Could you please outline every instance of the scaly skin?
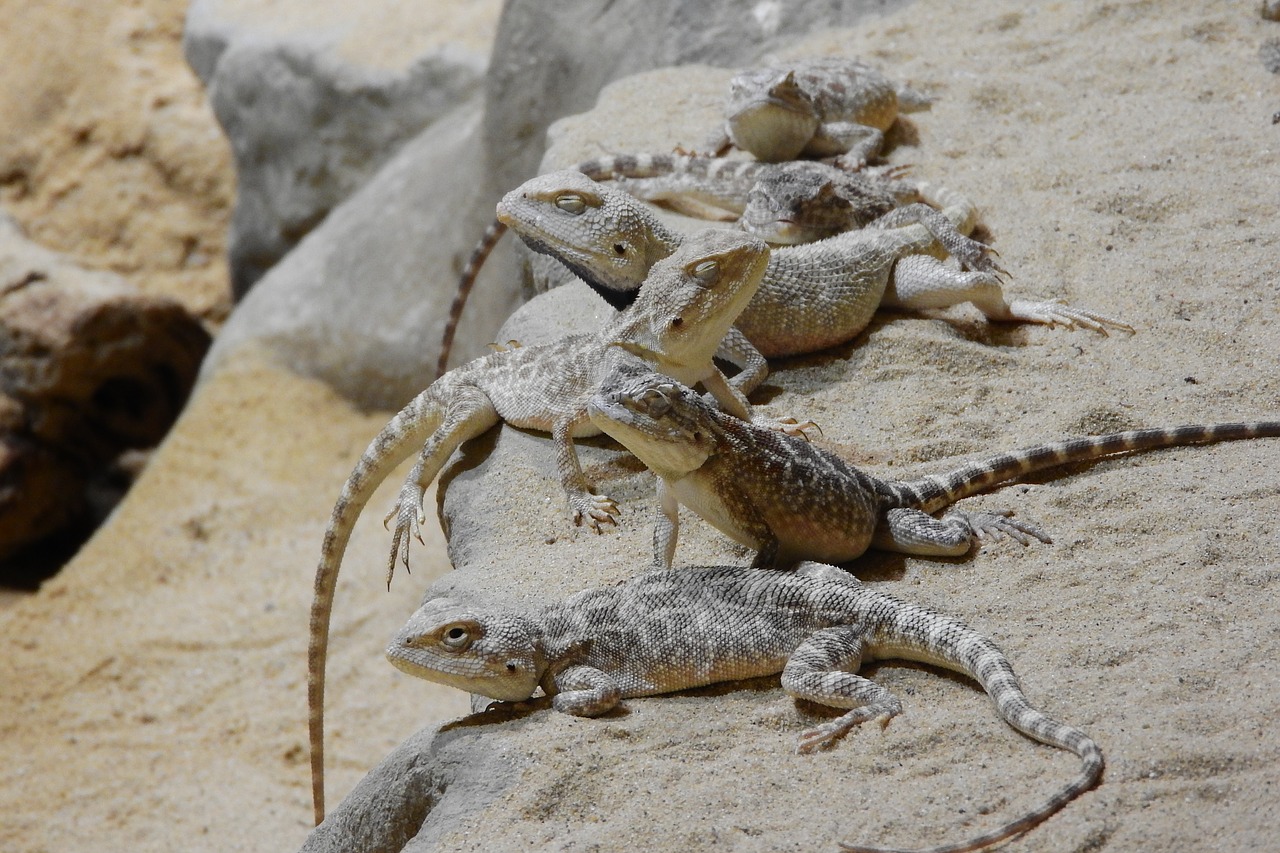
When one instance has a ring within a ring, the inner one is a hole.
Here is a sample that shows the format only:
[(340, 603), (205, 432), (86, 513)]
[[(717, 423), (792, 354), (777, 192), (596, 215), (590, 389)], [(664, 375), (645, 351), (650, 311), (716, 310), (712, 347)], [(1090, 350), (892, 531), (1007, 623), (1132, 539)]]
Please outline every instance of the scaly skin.
[(702, 383), (734, 416), (752, 417), (743, 393), (730, 386), (711, 360), (718, 344), (759, 285), (770, 253), (765, 243), (737, 232), (709, 231), (689, 239), (682, 248), (654, 266), (643, 295), (597, 334), (572, 336), (546, 345), (513, 348), (471, 362), (439, 378), (392, 419), (365, 451), (338, 497), (327, 529), (316, 574), (310, 628), (308, 695), (312, 778), (316, 823), (323, 819), (323, 699), (329, 623), (339, 567), (352, 529), (367, 500), (389, 472), (421, 444), (420, 459), (406, 480), (390, 517), (397, 518), (388, 570), (388, 584), (398, 558), (407, 564), (409, 539), (426, 519), (421, 498), (458, 445), (503, 421), (514, 426), (548, 431), (555, 443), (559, 473), (576, 524), (585, 519), (593, 529), (613, 521), (619, 509), (611, 499), (594, 494), (579, 466), (572, 438), (597, 434), (587, 415), (586, 402), (608, 377), (646, 363), (685, 383)]
[(800, 438), (773, 433), (722, 416), (691, 391), (657, 374), (632, 376), (598, 392), (589, 403), (590, 417), (599, 429), (619, 441), (658, 475), (660, 504), (654, 538), (655, 564), (671, 567), (678, 537), (678, 507), (683, 504), (736, 541), (758, 550), (755, 565), (784, 567), (802, 559), (844, 563), (875, 547), (914, 555), (957, 556), (968, 552), (980, 538), (1010, 536), (1027, 545), (1031, 537), (1051, 541), (1038, 527), (999, 514), (953, 510), (939, 520), (932, 514), (984, 489), (1039, 470), (1120, 453), (1229, 440), (1280, 436), (1280, 420), (1238, 424), (1192, 425), (1069, 439), (998, 454), (963, 465), (953, 471), (904, 482), (883, 481)]
[[(898, 179), (898, 169), (887, 169), (853, 173), (816, 161), (777, 164), (673, 154), (642, 154), (605, 157), (581, 162), (570, 168), (596, 181), (614, 180), (616, 187), (639, 199), (663, 203), (686, 214), (714, 220), (735, 220), (739, 228), (772, 244), (791, 245), (822, 239), (850, 229), (862, 227), (896, 207), (920, 200), (915, 184)], [(460, 317), (481, 268), (507, 227), (496, 219), (485, 230), (461, 272), (442, 338), (436, 376), (445, 374)], [(663, 248), (663, 235), (658, 231), (651, 239)], [(746, 371), (753, 367), (735, 361)]]
[(723, 132), (708, 142), (710, 150), (719, 151), (731, 143), (767, 162), (779, 162), (803, 156), (813, 158), (839, 156), (841, 165), (859, 167), (881, 152), (885, 132), (896, 120), (899, 113), (927, 109), (930, 101), (917, 91), (893, 82), (872, 67), (855, 60), (840, 58), (815, 58), (740, 72), (732, 78), (726, 106), (726, 123)]
[[(984, 847), (1033, 828), (1097, 783), (1103, 770), (1103, 752), (1085, 733), (1048, 717), (1028, 702), (1006, 657), (993, 642), (957, 620), (870, 589), (839, 569), (809, 562), (793, 573), (726, 567), (648, 573), (614, 586), (583, 591), (561, 602), (530, 612), (467, 606), (445, 598), (428, 599), (396, 635), (386, 651), (390, 662), (409, 674), (502, 701), (522, 701), (541, 686), (558, 712), (595, 717), (616, 707), (622, 699), (663, 693), (714, 683), (782, 673), (782, 688), (793, 696), (849, 711), (801, 734), (796, 748), (802, 754), (829, 747), (854, 727), (877, 718), (886, 722), (902, 710), (897, 696), (856, 673), (864, 661), (897, 658), (925, 662), (964, 673), (984, 687), (1002, 720), (1026, 736), (1078, 755), (1083, 765), (1077, 777), (1032, 811), (963, 842), (934, 848), (929, 853), (960, 853)], [(848, 851), (878, 851), (872, 846), (841, 844)]]
[[(862, 331), (880, 306), (913, 310), (939, 308), (971, 302), (990, 319), (1089, 328), (1105, 333), (1107, 326), (1133, 331), (1128, 325), (1097, 313), (1053, 302), (1006, 300), (999, 277), (1000, 267), (988, 256), (989, 248), (965, 236), (976, 226), (977, 210), (965, 197), (919, 181), (920, 194), (943, 209), (915, 203), (892, 211), (869, 227), (805, 245), (775, 249), (758, 293), (736, 324), (762, 356), (772, 357), (812, 353), (848, 341)], [(637, 293), (647, 264), (682, 240), (636, 200), (569, 170), (536, 177), (505, 196), (498, 206), (498, 217), (535, 251), (555, 257), (617, 307)], [(960, 271), (941, 263), (938, 259), (950, 255), (961, 263)]]

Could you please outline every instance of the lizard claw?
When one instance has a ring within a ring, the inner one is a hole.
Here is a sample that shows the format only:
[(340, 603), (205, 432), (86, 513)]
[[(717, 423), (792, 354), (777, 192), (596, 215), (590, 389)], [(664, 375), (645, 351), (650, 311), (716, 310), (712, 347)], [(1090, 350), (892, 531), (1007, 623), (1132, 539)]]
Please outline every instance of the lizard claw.
[(810, 420), (800, 422), (791, 417), (773, 418), (766, 415), (753, 417), (752, 423), (756, 426), (781, 432), (789, 436), (802, 438), (809, 442), (810, 437), (805, 431), (810, 429), (816, 430), (818, 435), (822, 435), (822, 431), (818, 424)]
[(575, 526), (580, 526), (585, 522), (597, 534), (602, 532), (601, 524), (610, 524), (616, 526), (617, 522), (616, 517), (622, 513), (615, 500), (605, 496), (585, 493), (571, 498), (571, 504), (574, 512), (573, 519)]
[(980, 540), (989, 538), (996, 542), (1007, 536), (1025, 546), (1029, 545), (1033, 538), (1045, 543), (1051, 543), (1052, 539), (1044, 530), (1034, 523), (1013, 519), (1011, 509), (998, 512), (950, 512), (948, 516), (962, 521), (967, 524), (975, 536)]
[(392, 518), (396, 519), (387, 571), (387, 585), (389, 589), (397, 563), (402, 563), (409, 572), (409, 555), (410, 535), (424, 545), (421, 529), (426, 520), (425, 510), (423, 506), (424, 490), (418, 483), (410, 481), (405, 483), (402, 488), (396, 504), (383, 521), (384, 527), (388, 526)]
[(881, 726), (886, 728), (891, 718), (901, 712), (901, 705), (895, 700), (877, 702), (851, 710), (839, 717), (803, 731), (797, 740), (796, 750), (797, 754), (808, 754), (817, 750), (831, 748), (842, 737), (855, 727), (869, 720), (881, 718)]
[(1132, 334), (1136, 331), (1132, 326), (1119, 320), (1087, 310), (1073, 307), (1060, 300), (1039, 301), (1023, 300), (1013, 300), (1009, 306), (1009, 319), (1019, 320), (1069, 328), (1083, 327), (1107, 335), (1109, 326)]

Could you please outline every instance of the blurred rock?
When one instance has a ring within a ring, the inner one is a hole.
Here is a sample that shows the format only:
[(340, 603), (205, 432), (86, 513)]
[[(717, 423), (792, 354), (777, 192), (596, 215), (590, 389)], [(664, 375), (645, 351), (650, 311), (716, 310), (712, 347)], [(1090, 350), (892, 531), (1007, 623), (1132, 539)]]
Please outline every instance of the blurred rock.
[[(201, 373), (208, 377), (236, 349), (254, 342), (266, 345), (280, 361), (300, 373), (320, 379), (362, 405), (398, 408), (432, 380), (444, 323), (460, 267), (493, 212), (479, 203), (477, 188), (489, 185), (476, 151), (480, 111), (477, 97), (403, 147), (368, 184), (344, 202), (283, 261), (271, 270), (238, 307), (219, 336)], [(458, 333), (458, 357), (479, 355), (516, 302), (516, 273), (505, 252), (497, 254), (486, 266)]]
[(451, 110), (480, 86), (497, 0), (440, 0), (387, 4), (316, 3), (303, 0), (265, 4), (239, 0), (195, 0), (189, 9), (183, 47), (189, 62), (207, 86), (213, 109), (232, 144), (238, 176), (238, 190), (228, 247), (233, 291), (238, 298), (338, 204), (371, 177), (408, 140)]
[(0, 218), (0, 560), (77, 522), (87, 510), (85, 487), (126, 449), (153, 446), (164, 436), (182, 408), (210, 339), (200, 323), (172, 299), (142, 295), (116, 275), (86, 271), (25, 239), (13, 223)]

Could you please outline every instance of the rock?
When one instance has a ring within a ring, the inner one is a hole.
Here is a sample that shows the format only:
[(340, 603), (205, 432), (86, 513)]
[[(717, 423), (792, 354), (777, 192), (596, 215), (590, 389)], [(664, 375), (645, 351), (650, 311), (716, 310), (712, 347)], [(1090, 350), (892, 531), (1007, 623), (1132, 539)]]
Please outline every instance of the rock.
[[(241, 0), (197, 0), (190, 7), (183, 42), (188, 61), (207, 85), (215, 114), (232, 143), (238, 177), (238, 192), (228, 247), (234, 294), (239, 297), (338, 204), (366, 181), (404, 144), (478, 89), (484, 69), (488, 24), (496, 10), (496, 0), (481, 4), (445, 0), (369, 5), (299, 1), (265, 4)], [(440, 25), (461, 18), (468, 22), (465, 27)]]
[(142, 295), (114, 274), (86, 271), (26, 240), (14, 225), (0, 218), (0, 559), (62, 530), (84, 515), (88, 482), (126, 449), (151, 447), (161, 440), (182, 408), (210, 339), (198, 321), (172, 299)]
[[(481, 108), (477, 96), (406, 144), (371, 181), (335, 209), (324, 222), (257, 284), (229, 319), (202, 369), (202, 378), (214, 372), (234, 349), (253, 343), (266, 345), (283, 363), (305, 375), (322, 379), (345, 395), (365, 405), (399, 407), (431, 381), (457, 274), (471, 247), (493, 214), (478, 202), (489, 182), (476, 155)], [(516, 303), (516, 273), (501, 251), (485, 267), (458, 335), (457, 357), (472, 357), (483, 352), (495, 329)]]
[(531, 176), (540, 158), (545, 130), (556, 118), (590, 109), (605, 83), (649, 69), (693, 63), (704, 63), (732, 68), (750, 64), (781, 45), (816, 30), (853, 25), (870, 14), (881, 14), (905, 2), (769, 0), (748, 6), (731, 0), (664, 0), (648, 3), (617, 3), (610, 0), (511, 0), (504, 9), (485, 83), (487, 103), (485, 130), (489, 160), (502, 185), (511, 188)]

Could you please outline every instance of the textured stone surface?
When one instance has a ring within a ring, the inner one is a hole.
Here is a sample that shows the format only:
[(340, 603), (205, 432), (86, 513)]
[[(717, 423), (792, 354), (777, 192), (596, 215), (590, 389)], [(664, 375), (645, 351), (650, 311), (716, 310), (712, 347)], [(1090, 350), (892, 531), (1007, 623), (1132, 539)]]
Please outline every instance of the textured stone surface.
[[(760, 396), (778, 411), (814, 417), (839, 451), (886, 474), (920, 467), (920, 462), (1123, 422), (1163, 423), (1274, 412), (1278, 407), (1274, 196), (1260, 188), (1274, 171), (1274, 79), (1256, 58), (1265, 23), (1235, 0), (1150, 4), (921, 1), (822, 45), (867, 58), (939, 96), (932, 112), (915, 117), (922, 138), (900, 160), (977, 198), (1018, 289), (1113, 311), (1142, 327), (1135, 338), (991, 327), (964, 309), (945, 320), (891, 315), (835, 354), (782, 364)], [(390, 413), (361, 413), (320, 383), (230, 360), (204, 385), (127, 500), (70, 566), (35, 595), (0, 596), (0, 850), (203, 851), (298, 849), (311, 830), (305, 744), (305, 625), (320, 537), (343, 477)], [(1008, 853), (1213, 848), (1227, 852), (1267, 850), (1280, 833), (1274, 729), (1279, 691), (1274, 530), (1280, 528), (1275, 441), (1114, 460), (974, 501), (987, 509), (1012, 508), (1053, 532), (1054, 546), (995, 545), (962, 562), (890, 561), (858, 569), (881, 588), (963, 616), (1009, 652), (1031, 697), (1097, 736), (1110, 761), (1104, 784), (1035, 832), (1006, 844)], [(923, 668), (883, 664), (870, 674), (903, 697), (906, 712), (886, 730), (859, 731), (833, 752), (804, 759), (789, 754), (801, 722), (772, 680), (634, 701), (606, 720), (573, 720), (536, 703), (530, 711), (466, 718), (449, 726), (506, 756), (516, 780), (487, 807), (468, 813), (463, 772), (418, 765), (464, 795), (435, 804), (427, 822), (457, 820), (436, 849), (635, 849), (830, 850), (838, 839), (914, 847), (945, 842), (1038, 799), (1074, 769), (1072, 759), (1007, 731), (974, 687)], [(499, 430), (461, 456), (446, 503), (462, 500), (467, 467), (491, 483), (447, 512), (487, 531), (449, 580), (517, 594), (552, 594), (632, 574), (648, 546), (652, 499), (593, 455), (591, 472), (625, 503), (622, 528), (598, 538), (569, 527), (555, 480), (535, 473), (551, 453), (543, 436)], [(330, 799), (335, 802), (414, 731), (463, 714), (467, 697), (408, 677), (386, 664), (381, 650), (430, 582), (450, 571), (436, 524), (388, 594), (381, 581), (389, 538), (381, 523), (403, 470), (373, 500), (357, 527), (338, 590), (330, 676)], [(110, 210), (160, 216), (115, 169), (143, 165), (136, 156), (90, 159), (67, 135), (72, 192), (26, 197), (22, 219)], [(740, 561), (741, 556), (692, 518), (682, 529), (681, 559)], [(124, 119), (129, 100), (79, 98), (58, 119), (65, 131), (84, 113)], [(108, 76), (116, 60), (100, 48), (78, 47), (45, 57)], [(42, 13), (62, 18), (134, 15), (138, 6), (59, 2)], [(527, 457), (511, 478), (479, 468), (489, 445)], [(29, 33), (26, 2), (0, 34)], [(94, 234), (158, 237), (134, 225)], [(10, 104), (37, 90), (14, 82)], [(196, 138), (183, 156), (202, 163)], [(5, 76), (31, 66), (0, 63)]]
[[(818, 420), (827, 446), (885, 476), (945, 470), (960, 457), (1113, 427), (1269, 416), (1280, 397), (1279, 312), (1271, 310), (1271, 212), (1249, 188), (1265, 165), (1262, 123), (1232, 125), (1234, 173), (1223, 173), (1221, 143), (1184, 126), (1205, 80), (1172, 93), (1162, 56), (1210, 69), (1215, 80), (1264, 79), (1243, 38), (1229, 67), (1193, 33), (1241, 30), (1226, 5), (1175, 23), (1113, 8), (1029, 12), (1008, 3), (975, 20), (944, 4), (924, 3), (857, 31), (828, 32), (787, 50), (862, 55), (940, 96), (932, 112), (912, 117), (921, 141), (891, 158), (978, 200), (1018, 294), (1062, 298), (1134, 321), (1135, 337), (987, 324), (966, 308), (935, 318), (887, 315), (851, 344), (827, 354), (779, 364), (758, 396), (770, 412)], [(1015, 510), (1053, 533), (1052, 546), (989, 543), (961, 562), (868, 555), (853, 568), (879, 587), (964, 618), (1006, 648), (1032, 700), (1096, 736), (1109, 757), (1106, 781), (1009, 849), (1067, 851), (1097, 845), (1135, 851), (1202, 838), (1241, 852), (1268, 842), (1276, 821), (1225, 792), (1262, 789), (1278, 748), (1262, 736), (1276, 710), (1275, 614), (1257, 606), (1258, 590), (1280, 584), (1272, 565), (1280, 512), (1273, 440), (1116, 459), (969, 500), (970, 508)], [(1008, 731), (975, 687), (925, 668), (885, 664), (870, 674), (902, 697), (907, 711), (884, 730), (869, 726), (822, 756), (795, 756), (793, 739), (813, 712), (783, 697), (775, 679), (636, 700), (601, 720), (570, 719), (542, 700), (448, 725), (473, 733), (476, 760), (493, 750), (525, 760), (494, 771), (507, 787), (501, 799), (450, 814), (451, 830), (410, 842), (402, 849), (513, 850), (632, 846), (651, 850), (829, 848), (838, 840), (911, 847), (951, 842), (1036, 804), (1074, 771), (1073, 760)], [(589, 476), (623, 506), (619, 529), (597, 536), (569, 526), (546, 435), (503, 428), (469, 444), (442, 477), (440, 511), (455, 568), (428, 592), (527, 606), (635, 574), (648, 564), (654, 502), (651, 479), (604, 442), (589, 441), (582, 457)], [(629, 125), (659, 128), (676, 143), (697, 129), (648, 86), (623, 81), (593, 114), (565, 122), (565, 143), (627, 151)], [(318, 837), (376, 819), (386, 840), (411, 830), (422, 814), (381, 808), (409, 778), (396, 776), (407, 757), (400, 753), (337, 809)], [(536, 297), (499, 334), (529, 340), (564, 330), (564, 316), (593, 312), (593, 294), (572, 284)], [(684, 517), (680, 561), (742, 564), (748, 555), (695, 518)], [(708, 79), (688, 70), (689, 103), (708, 96)], [(450, 770), (439, 762), (415, 767), (447, 789)], [(998, 73), (971, 51), (974, 39), (1008, 66)], [(1150, 99), (1170, 108), (1159, 120), (1134, 108)], [(1071, 42), (1048, 60), (1041, 46), (1069, 33)], [(1187, 797), (1212, 799), (1214, 810), (1188, 814)], [(436, 747), (425, 731), (405, 749)], [(1243, 671), (1226, 689), (1214, 673)]]
[(296, 0), (266, 4), (244, 0), (196, 0), (190, 7), (184, 41), (188, 60), (207, 85), (213, 109), (232, 144), (239, 181), (229, 247), (232, 287), (238, 297), (345, 198), (364, 183), (405, 143), (478, 89), (485, 64), (487, 40), (497, 6), (496, 0), (421, 0), (417, 2), (358, 4)]
[(226, 228), (235, 189), (229, 148), (210, 111), (203, 88), (182, 57), (181, 39), (186, 0), (139, 0), (125, 4), (64, 0), (31, 3), (24, 0), (0, 0), (0, 172), (0, 205), (18, 221), (33, 241), (65, 255), (83, 267), (120, 274), (145, 293), (173, 297), (207, 322), (216, 323), (226, 316), (230, 303), (225, 256)]
[[(430, 382), (457, 274), (470, 246), (490, 218), (477, 203), (476, 188), (488, 179), (473, 156), (480, 116), (476, 98), (404, 146), (371, 181), (350, 197), (254, 288), (226, 324), (201, 372), (209, 377), (230, 353), (251, 342), (264, 344), (295, 371), (325, 380), (346, 396), (367, 405), (399, 407)], [(487, 265), (460, 331), (458, 355), (467, 358), (480, 354), (516, 299), (513, 266), (500, 254)]]
[[(124, 450), (151, 447), (160, 441), (181, 411), (210, 338), (195, 318), (173, 299), (143, 295), (114, 274), (87, 271), (25, 239), (16, 225), (0, 216), (0, 560), (88, 520), (87, 486)], [(7, 577), (6, 565), (0, 561), (0, 580)]]

